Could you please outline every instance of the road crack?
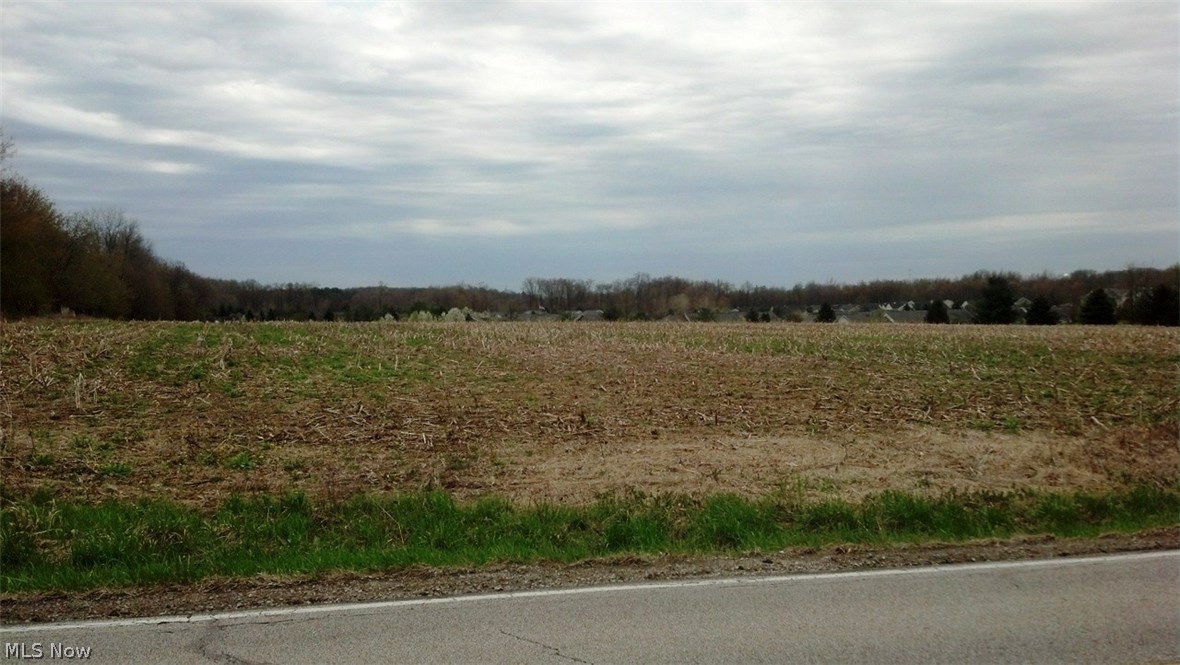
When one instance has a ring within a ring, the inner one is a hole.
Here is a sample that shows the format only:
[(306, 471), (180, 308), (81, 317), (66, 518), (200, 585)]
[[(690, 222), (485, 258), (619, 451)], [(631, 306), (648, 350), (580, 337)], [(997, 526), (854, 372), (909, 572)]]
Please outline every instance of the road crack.
[(521, 641), (535, 645), (552, 652), (557, 657), (578, 663), (582, 663), (588, 665), (594, 665), (591, 661), (583, 660), (567, 654), (563, 654), (559, 648), (509, 632), (501, 628), (499, 631), (502, 634)]
[(240, 658), (220, 650), (214, 643), (226, 627), (214, 621), (209, 623), (193, 647), (197, 654), (209, 662), (231, 665), (272, 665), (272, 664), (260, 661), (252, 661)]

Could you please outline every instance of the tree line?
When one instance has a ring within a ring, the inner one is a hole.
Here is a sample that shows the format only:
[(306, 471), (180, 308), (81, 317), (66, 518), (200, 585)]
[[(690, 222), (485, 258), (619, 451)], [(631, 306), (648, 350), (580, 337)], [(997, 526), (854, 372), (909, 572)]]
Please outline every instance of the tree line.
[[(602, 310), (606, 319), (639, 320), (682, 314), (738, 309), (753, 313), (755, 321), (825, 303), (855, 304), (913, 302), (921, 309), (944, 300), (987, 302), (987, 292), (1000, 279), (1014, 301), (1016, 292), (1039, 304), (1072, 303), (1086, 313), (1088, 298), (1097, 291), (1117, 288), (1131, 295), (1113, 310), (1115, 319), (1141, 323), (1175, 325), (1180, 305), (1172, 306), (1180, 276), (1180, 265), (1164, 269), (1136, 267), (1104, 272), (1081, 270), (1065, 275), (998, 274), (981, 271), (955, 279), (880, 280), (850, 284), (808, 282), (788, 288), (639, 274), (603, 284), (585, 279), (528, 277), (518, 292), (468, 284), (411, 288), (380, 285), (354, 288), (330, 288), (304, 283), (262, 285), (257, 282), (216, 279), (195, 274), (183, 265), (158, 257), (136, 222), (115, 208), (62, 213), (42, 191), (6, 169), (0, 179), (0, 309), (6, 318), (52, 315), (67, 311), (90, 317), (145, 320), (285, 320), (300, 319), (368, 321), (388, 317), (398, 318), (423, 310), (439, 314), (457, 307), (512, 316), (527, 310), (567, 311)], [(0, 140), (0, 162), (11, 152), (11, 143)]]
[[(1149, 288), (1141, 287), (1129, 289), (1119, 296), (1112, 295), (1112, 289), (1100, 287), (1091, 290), (1081, 298), (1076, 318), (1077, 323), (1092, 325), (1112, 325), (1120, 321), (1145, 325), (1180, 326), (1180, 292), (1162, 281)], [(988, 277), (978, 299), (972, 309), (972, 322), (983, 324), (1010, 324), (1022, 319), (1027, 325), (1057, 325), (1061, 317), (1059, 310), (1042, 294), (1027, 303), (1027, 307), (1019, 308), (1016, 292), (1009, 280), (1002, 276), (994, 275)], [(948, 323), (949, 314), (936, 300), (927, 312), (926, 323)]]

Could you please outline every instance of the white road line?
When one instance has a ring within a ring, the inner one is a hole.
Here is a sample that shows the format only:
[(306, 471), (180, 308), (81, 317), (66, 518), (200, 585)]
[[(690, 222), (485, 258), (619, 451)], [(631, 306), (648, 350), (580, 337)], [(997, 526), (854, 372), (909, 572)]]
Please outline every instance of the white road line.
[(917, 567), (822, 573), (801, 573), (778, 576), (759, 576), (699, 579), (560, 589), (552, 589), (362, 603), (303, 606), (201, 614), (59, 623), (0, 626), (0, 634), (85, 629), (197, 623), (246, 619), (285, 617), (298, 615), (323, 614), (481, 601), (680, 588), (742, 586), (807, 582), (823, 580), (950, 573), (1002, 569), (1019, 569), (1069, 566), (1173, 558), (1180, 558), (1180, 550), (1081, 557), (939, 565)]

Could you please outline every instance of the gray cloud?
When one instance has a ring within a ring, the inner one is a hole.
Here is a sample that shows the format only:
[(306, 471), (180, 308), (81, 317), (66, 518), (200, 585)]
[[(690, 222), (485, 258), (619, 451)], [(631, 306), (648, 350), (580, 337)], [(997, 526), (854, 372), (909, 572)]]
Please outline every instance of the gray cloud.
[(15, 166), (67, 210), (114, 205), (137, 217), (162, 254), (212, 276), (333, 284), (479, 282), (512, 288), (530, 274), (555, 274), (609, 279), (640, 271), (773, 284), (966, 273), (981, 268), (1032, 271), (1167, 264), (1177, 259), (1177, 11), (1170, 3), (397, 3), (53, 3), (18, 0), (4, 5), (3, 125), (19, 146)]

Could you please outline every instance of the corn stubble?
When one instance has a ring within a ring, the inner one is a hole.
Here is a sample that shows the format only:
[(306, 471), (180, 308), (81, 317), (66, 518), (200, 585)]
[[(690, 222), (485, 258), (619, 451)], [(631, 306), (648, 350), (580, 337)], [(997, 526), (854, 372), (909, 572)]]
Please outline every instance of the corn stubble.
[(854, 498), (889, 490), (940, 492), (961, 489), (1108, 489), (1143, 484), (1175, 487), (1177, 470), (1177, 336), (1174, 329), (1126, 327), (829, 326), (805, 324), (525, 323), (20, 323), (0, 325), (1, 482), (5, 493), (85, 500), (164, 498), (195, 506), (215, 506), (232, 494), (302, 492), (314, 498), (343, 499), (362, 493), (442, 489), (459, 498), (493, 494), (524, 502), (588, 503), (601, 495), (623, 491), (759, 495), (783, 486), (822, 496)]

